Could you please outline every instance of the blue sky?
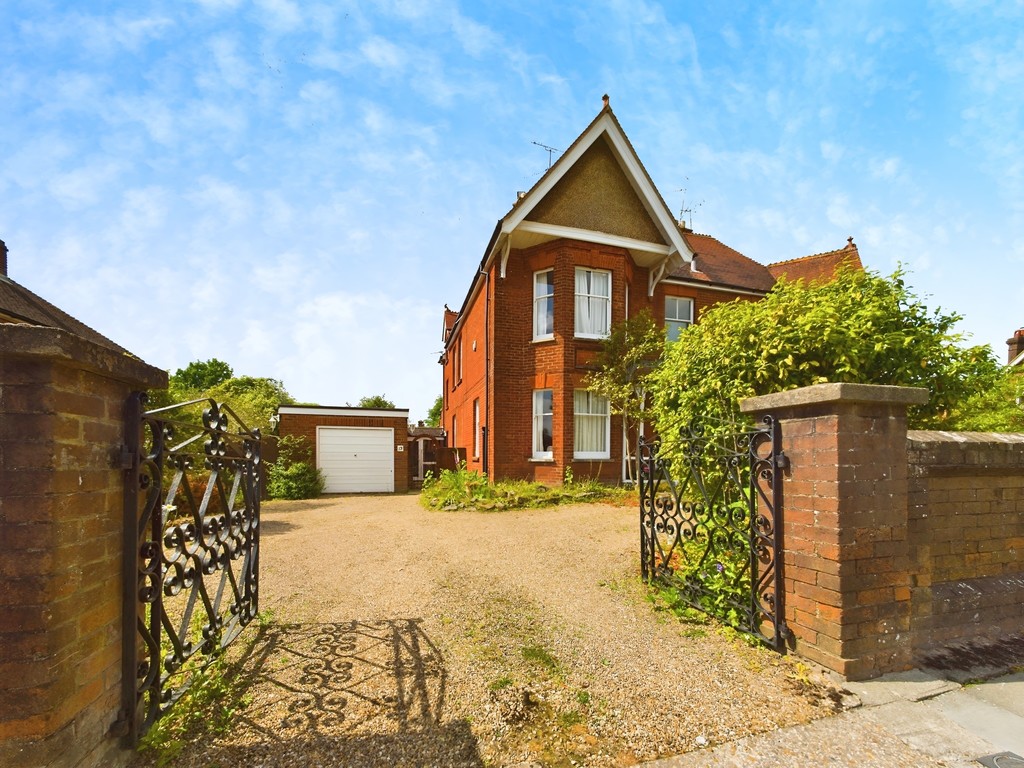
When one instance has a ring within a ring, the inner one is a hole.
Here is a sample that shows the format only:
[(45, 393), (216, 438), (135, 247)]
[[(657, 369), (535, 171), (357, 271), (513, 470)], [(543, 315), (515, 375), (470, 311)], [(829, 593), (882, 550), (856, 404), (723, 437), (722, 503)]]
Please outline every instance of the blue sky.
[(372, 3), (257, 0), (82, 1), (4, 0), (0, 6), (0, 236), (10, 246), (9, 275), (155, 365), (172, 371), (194, 359), (222, 358), (240, 374), (278, 377), (299, 400), (339, 405), (381, 392), (421, 419), (440, 389), (442, 306), (459, 307), (497, 219), (547, 168), (547, 153), (532, 142), (565, 149), (599, 111), (604, 92), (670, 208), (693, 207), (694, 226), (763, 263), (839, 248), (853, 235), (867, 267), (886, 274), (903, 263), (912, 286), (930, 305), (965, 315), (961, 329), (1005, 359), (1005, 339), (1024, 322), (1021, 273), (1024, 267), (1024, 5), (1020, 1), (750, 3), (397, 0)]

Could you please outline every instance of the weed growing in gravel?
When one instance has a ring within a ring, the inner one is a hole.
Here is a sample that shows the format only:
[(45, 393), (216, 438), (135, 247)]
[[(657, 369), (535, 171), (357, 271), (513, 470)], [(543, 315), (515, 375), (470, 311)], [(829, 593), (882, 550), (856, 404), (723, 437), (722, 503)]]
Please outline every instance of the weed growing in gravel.
[(507, 675), (503, 675), (491, 681), (488, 686), (489, 690), (494, 691), (498, 691), (512, 686), (514, 683), (513, 679)]
[[(166, 713), (156, 721), (140, 742), (139, 753), (150, 755), (160, 767), (173, 764), (187, 743), (198, 738), (223, 735), (229, 730), (236, 714), (250, 705), (250, 698), (245, 692), (250, 682), (240, 675), (242, 661), (228, 661), (223, 652), (203, 670), (196, 669), (193, 673), (196, 677), (193, 683)], [(240, 659), (248, 657), (258, 638), (259, 634), (249, 633), (244, 642), (240, 637), (238, 643), (242, 643)], [(260, 612), (256, 623), (261, 634), (272, 623), (272, 614)]]
[(560, 487), (549, 487), (541, 484), (514, 479), (491, 484), (484, 475), (468, 470), (463, 463), (457, 470), (443, 470), (437, 478), (431, 476), (425, 479), (420, 498), (421, 504), (428, 509), (498, 511), (509, 509), (550, 507), (561, 504), (600, 503), (623, 504), (635, 500), (636, 490), (607, 486), (591, 479), (577, 480), (569, 473), (565, 484)]
[(539, 645), (530, 645), (521, 648), (521, 655), (526, 661), (534, 664), (542, 668), (551, 674), (557, 674), (561, 666), (557, 658), (552, 655), (547, 649)]

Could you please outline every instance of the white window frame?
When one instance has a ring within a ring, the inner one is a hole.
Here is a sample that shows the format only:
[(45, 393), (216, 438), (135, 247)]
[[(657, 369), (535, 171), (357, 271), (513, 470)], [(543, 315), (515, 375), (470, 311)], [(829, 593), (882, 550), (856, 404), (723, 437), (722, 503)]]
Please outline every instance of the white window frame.
[[(694, 301), (691, 297), (665, 296), (665, 325), (667, 340), (677, 341), (682, 330), (693, 324)], [(684, 302), (689, 306), (685, 317), (679, 313), (679, 305)], [(670, 315), (669, 306), (673, 306), (674, 312)]]
[[(539, 460), (549, 460), (553, 458), (553, 389), (539, 389), (533, 391), (532, 402), (532, 458)], [(549, 421), (552, 446), (545, 450), (543, 444), (543, 430), (545, 418)], [(550, 399), (550, 410), (544, 410), (545, 393)]]
[[(539, 341), (554, 339), (554, 293), (553, 267), (535, 272), (533, 280), (533, 341)], [(538, 333), (539, 322), (541, 317), (541, 306), (544, 310), (543, 315), (546, 320), (547, 314), (546, 310), (548, 301), (551, 301), (551, 326), (547, 333)], [(538, 295), (539, 281), (542, 275), (551, 275), (550, 287), (545, 283), (544, 287), (551, 292)]]
[(473, 402), (473, 413), (474, 449), (473, 458), (479, 458), (480, 454), (481, 433), (480, 432), (480, 406), (479, 399), (475, 399)]
[[(576, 267), (574, 278), (574, 329), (576, 338), (592, 338), (599, 339), (606, 338), (609, 334), (611, 322), (612, 273), (607, 270), (602, 270), (585, 267)], [(590, 308), (596, 302), (604, 302), (604, 332), (593, 333), (580, 331), (581, 312), (580, 311), (581, 301), (585, 301)], [(608, 278), (607, 295), (593, 293), (593, 277), (597, 274), (605, 274)], [(579, 285), (581, 274), (590, 275), (586, 282), (591, 286), (587, 292), (580, 292), (575, 286)]]
[[(587, 390), (574, 390), (574, 459), (610, 459), (610, 427), (611, 419), (610, 404), (608, 400), (602, 396)], [(605, 451), (582, 451), (578, 449), (579, 439), (579, 428), (582, 419), (597, 420), (603, 420), (603, 432)], [(594, 407), (603, 404), (603, 409)]]

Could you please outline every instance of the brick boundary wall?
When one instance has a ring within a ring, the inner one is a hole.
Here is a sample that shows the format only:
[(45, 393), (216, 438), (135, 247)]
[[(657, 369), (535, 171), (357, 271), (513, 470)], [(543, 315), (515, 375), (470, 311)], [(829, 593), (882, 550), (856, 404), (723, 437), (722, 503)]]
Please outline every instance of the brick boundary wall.
[(995, 641), (1024, 631), (1024, 434), (1009, 434), (912, 431), (908, 433), (910, 558), (913, 569), (911, 627), (916, 656), (966, 638)]
[(167, 387), (167, 372), (60, 330), (26, 325), (0, 324), (0, 766), (46, 766), (50, 768), (86, 768), (123, 765), (132, 755), (111, 731), (121, 705), (121, 654), (123, 473), (118, 458), (124, 440), (123, 409), (130, 391)]
[(796, 652), (854, 681), (912, 667), (925, 651), (942, 644), (1024, 631), (1020, 602), (1024, 589), (1024, 527), (1024, 484), (1020, 472), (1024, 435), (985, 443), (953, 433), (911, 433), (908, 441), (906, 407), (927, 401), (926, 389), (831, 383), (748, 399), (740, 409), (757, 416), (771, 414), (781, 422), (783, 448), (791, 463), (785, 476), (783, 525), (785, 616)]

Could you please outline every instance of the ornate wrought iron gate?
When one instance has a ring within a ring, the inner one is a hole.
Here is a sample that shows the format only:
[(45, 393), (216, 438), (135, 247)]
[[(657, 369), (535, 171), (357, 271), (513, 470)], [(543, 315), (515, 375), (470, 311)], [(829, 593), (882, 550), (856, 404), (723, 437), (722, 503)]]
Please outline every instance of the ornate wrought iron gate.
[(641, 576), (674, 590), (684, 604), (707, 613), (784, 651), (788, 633), (784, 620), (781, 525), (783, 508), (781, 472), (786, 466), (778, 423), (769, 416), (758, 426), (748, 428), (695, 422), (683, 430), (672, 460), (658, 456), (659, 444), (640, 441)]
[[(260, 433), (247, 427), (227, 405), (201, 399), (144, 412), (145, 394), (135, 392), (126, 403), (126, 442), (121, 460), (125, 471), (124, 514), (123, 694), (121, 727), (128, 742), (133, 745), (191, 684), (194, 678), (257, 616), (258, 600), (260, 485)], [(229, 430), (229, 419), (235, 422), (234, 431)]]

